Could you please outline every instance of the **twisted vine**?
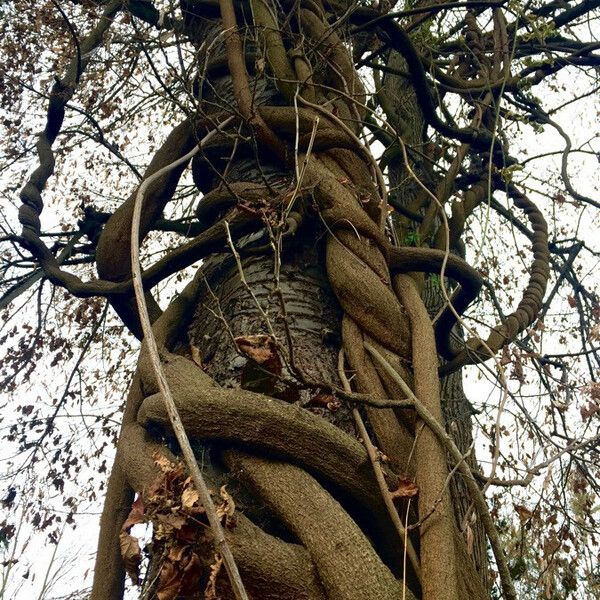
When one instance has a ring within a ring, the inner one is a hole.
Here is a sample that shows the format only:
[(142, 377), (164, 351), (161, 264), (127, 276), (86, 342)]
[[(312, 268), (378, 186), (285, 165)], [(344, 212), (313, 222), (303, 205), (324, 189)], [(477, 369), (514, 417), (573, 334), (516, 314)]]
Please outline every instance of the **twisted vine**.
[[(492, 331), (487, 341), (469, 340), (464, 350), (454, 351), (449, 343), (453, 326), (480, 291), (481, 276), (463, 260), (438, 249), (393, 247), (384, 230), (387, 202), (382, 175), (358, 137), (364, 118), (364, 91), (345, 44), (328, 22), (324, 7), (313, 0), (301, 0), (293, 16), (294, 26), (305, 40), (305, 46), (292, 48), (282, 37), (274, 8), (264, 0), (252, 2), (254, 25), (262, 31), (266, 60), (285, 106), (263, 102), (251, 86), (242, 34), (232, 0), (219, 0), (231, 89), (217, 90), (214, 95), (231, 93), (239, 118), (203, 156), (205, 173), (219, 170), (211, 163), (223, 148), (231, 148), (231, 140), (240, 124), (250, 133), (246, 156), (296, 167), (297, 183), (291, 195), (265, 175), (263, 183), (223, 180), (205, 196), (197, 216), (208, 224), (207, 230), (146, 271), (144, 278), (147, 287), (205, 255), (224, 249), (229, 236), (262, 230), (258, 200), (282, 212), (287, 228), (292, 212), (302, 218), (298, 199), (309, 195), (327, 232), (326, 267), (331, 287), (343, 310), (342, 345), (359, 391), (379, 399), (403, 397), (396, 378), (379, 365), (365, 348), (375, 348), (403, 381), (413, 380), (415, 392), (438, 421), (442, 421), (436, 353), (420, 351), (414, 336), (426, 335), (430, 346), (448, 360), (439, 373), (448, 374), (464, 365), (486, 359), (534, 321), (540, 309), (548, 278), (547, 228), (539, 209), (511, 183), (505, 191), (531, 221), (534, 260), (529, 283), (516, 310)], [(163, 314), (155, 303), (151, 316), (162, 344), (165, 370), (187, 433), (202, 440), (219, 440), (239, 449), (226, 452), (227, 465), (242, 475), (302, 543), (306, 551), (267, 537), (264, 542), (276, 563), (294, 555), (294, 573), (307, 573), (306, 597), (348, 598), (356, 593), (365, 598), (395, 598), (422, 593), (422, 598), (455, 598), (461, 596), (461, 568), (469, 574), (470, 563), (458, 564), (454, 547), (463, 542), (455, 533), (445, 482), (448, 477), (445, 450), (435, 435), (410, 412), (370, 406), (365, 410), (379, 447), (390, 459), (387, 483), (393, 489), (400, 476), (416, 476), (420, 490), (419, 515), (437, 507), (420, 528), (420, 561), (427, 578), (421, 583), (412, 571), (397, 577), (403, 543), (394, 532), (365, 449), (357, 440), (307, 411), (261, 394), (221, 388), (189, 360), (168, 351), (196, 295), (198, 280)], [(115, 267), (115, 254), (127, 246), (133, 206), (131, 199), (109, 220), (98, 247), (99, 281), (86, 283), (63, 271), (40, 237), (41, 192), (53, 171), (52, 144), (59, 133), (67, 103), (81, 74), (83, 58), (101, 39), (121, 3), (111, 1), (94, 33), (84, 42), (66, 78), (55, 83), (48, 112), (48, 124), (38, 143), (40, 165), (22, 191), (22, 240), (52, 281), (79, 295), (107, 295), (127, 325), (139, 336), (139, 319), (132, 306), (130, 270)], [(115, 543), (134, 490), (142, 492), (156, 472), (151, 457), (157, 446), (148, 433), (151, 425), (169, 426), (163, 400), (149, 371), (147, 355), (143, 351), (128, 403), (104, 512), (93, 595), (94, 600), (122, 597), (123, 573)], [(432, 126), (477, 148), (491, 148), (496, 158), (502, 150), (489, 132), (451, 128), (437, 117), (422, 62), (403, 30), (388, 20), (379, 23), (385, 41), (402, 52), (414, 78), (415, 91)], [(424, 306), (407, 291), (406, 278), (394, 276), (410, 272), (441, 273), (458, 281), (459, 287), (436, 324), (434, 345), (431, 323), (423, 330)], [(147, 193), (143, 237), (173, 194), (184, 164)], [(182, 156), (195, 144), (199, 128), (188, 120), (174, 132), (147, 172), (157, 171), (174, 149)], [(249, 551), (241, 558), (242, 572), (257, 568), (256, 551), (247, 541), (256, 528), (244, 520), (240, 530), (229, 535)], [(373, 546), (349, 515), (351, 504), (359, 502), (373, 518)], [(308, 498), (317, 503), (330, 530), (324, 539), (314, 515), (316, 504), (305, 504)], [(506, 597), (514, 597), (508, 572), (497, 552)], [(288, 594), (299, 593), (289, 578), (271, 572)], [(200, 121), (209, 128), (215, 113)], [(239, 451), (240, 446), (261, 456), (250, 456)], [(465, 225), (457, 210), (457, 231)], [(253, 85), (262, 79), (255, 71)], [(204, 84), (214, 85), (206, 74)]]

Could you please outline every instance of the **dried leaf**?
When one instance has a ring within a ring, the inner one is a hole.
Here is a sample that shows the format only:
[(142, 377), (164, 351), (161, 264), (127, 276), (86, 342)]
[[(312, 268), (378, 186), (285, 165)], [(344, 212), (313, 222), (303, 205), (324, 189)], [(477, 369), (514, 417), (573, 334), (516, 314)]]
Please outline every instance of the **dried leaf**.
[(178, 569), (175, 564), (167, 560), (162, 565), (160, 570), (159, 581), (157, 592), (157, 596), (158, 600), (172, 600), (177, 597), (179, 589), (180, 574)]
[(556, 193), (554, 197), (555, 201), (560, 205), (564, 204), (566, 202), (566, 198), (564, 194), (560, 193)]
[(398, 488), (394, 491), (390, 492), (392, 499), (403, 498), (411, 498), (417, 495), (419, 490), (418, 486), (414, 482), (409, 479), (401, 478), (399, 482)]
[(192, 361), (198, 366), (204, 370), (204, 366), (202, 362), (202, 355), (200, 349), (196, 346), (192, 344), (190, 344), (190, 349)]
[(158, 600), (172, 600), (178, 596), (185, 597), (194, 595), (198, 590), (198, 585), (201, 574), (201, 563), (196, 553), (191, 550), (189, 545), (171, 547), (166, 559), (161, 567), (157, 594)]
[(119, 538), (121, 555), (123, 560), (123, 564), (127, 573), (135, 585), (139, 585), (140, 581), (139, 570), (142, 558), (141, 551), (138, 540), (125, 531), (121, 531)]
[(204, 596), (205, 600), (220, 600), (216, 590), (216, 584), (217, 578), (219, 574), (223, 563), (223, 559), (219, 556), (217, 556), (215, 562), (211, 566), (209, 579), (205, 589)]
[(182, 508), (187, 509), (191, 509), (195, 505), (199, 503), (199, 493), (195, 488), (191, 487), (186, 487), (183, 492), (181, 496), (181, 500)]
[(515, 353), (513, 363), (513, 370), (511, 374), (511, 379), (517, 379), (521, 384), (525, 383), (525, 378), (523, 370), (523, 366), (521, 356), (519, 353)]
[(261, 335), (240, 336), (236, 337), (235, 341), (238, 346), (239, 350), (252, 360), (268, 371), (277, 375), (281, 374), (282, 368), (281, 361), (277, 352), (275, 341), (270, 335), (260, 334)]
[(160, 525), (164, 526), (168, 530), (177, 530), (181, 529), (186, 522), (186, 518), (184, 515), (176, 513), (169, 514), (157, 514), (156, 519)]
[(505, 345), (502, 350), (502, 356), (500, 360), (500, 365), (505, 366), (511, 363), (511, 358), (508, 346)]
[[(200, 530), (198, 524), (194, 522), (186, 522), (176, 533), (176, 540), (180, 543), (190, 545), (195, 543), (199, 543), (200, 539), (209, 535), (206, 529)], [(205, 543), (211, 543), (207, 539)]]
[(594, 382), (584, 386), (583, 391), (589, 395), (592, 400), (600, 402), (600, 383)]
[(550, 534), (543, 542), (542, 547), (544, 556), (552, 556), (560, 549), (561, 545), (561, 541), (554, 534)]
[(198, 586), (202, 572), (201, 564), (198, 556), (196, 553), (192, 552), (189, 557), (185, 562), (180, 583), (179, 595), (186, 597), (194, 595), (198, 590)]
[(160, 452), (155, 452), (153, 455), (153, 459), (155, 463), (160, 469), (164, 473), (168, 472), (174, 468), (174, 466), (172, 462)]
[(473, 552), (474, 542), (474, 534), (470, 524), (467, 524), (465, 533), (466, 535), (466, 540), (467, 552), (469, 556), (472, 556)]
[(580, 407), (580, 414), (583, 421), (586, 421), (600, 410), (600, 406), (594, 401), (590, 401), (589, 403), (585, 405)]
[(221, 520), (223, 520), (225, 525), (229, 527), (233, 522), (233, 518), (235, 510), (235, 503), (233, 499), (226, 490), (226, 486), (225, 485), (220, 488), (220, 496), (223, 501), (220, 505), (216, 507), (217, 514)]
[(311, 407), (326, 408), (332, 412), (338, 410), (341, 404), (333, 395), (322, 392), (318, 392), (317, 394), (311, 397), (306, 406)]
[(122, 527), (122, 531), (127, 531), (134, 525), (139, 524), (145, 522), (145, 518), (143, 501), (141, 495), (138, 495), (132, 504), (131, 510), (127, 518)]
[(184, 546), (178, 545), (180, 546), (175, 546), (169, 549), (168, 558), (171, 562), (176, 563), (181, 562), (184, 557), (188, 547), (184, 545)]
[(528, 520), (532, 518), (534, 513), (533, 512), (522, 505), (514, 504), (514, 507), (519, 516), (521, 523), (523, 523)]
[(551, 465), (546, 474), (542, 485), (542, 489), (547, 490), (549, 487), (552, 481), (553, 468), (552, 465)]

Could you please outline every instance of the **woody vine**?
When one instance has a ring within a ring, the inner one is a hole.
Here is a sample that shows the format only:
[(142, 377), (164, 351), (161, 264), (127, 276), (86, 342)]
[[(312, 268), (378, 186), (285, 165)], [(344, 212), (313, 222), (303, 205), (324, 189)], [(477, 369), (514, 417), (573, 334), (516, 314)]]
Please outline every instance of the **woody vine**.
[[(486, 475), (475, 459), (468, 405), (460, 383), (466, 365), (490, 365), (507, 397), (506, 353), (542, 320), (563, 280), (576, 287), (576, 275), (551, 247), (545, 215), (513, 175), (519, 166), (504, 130), (511, 117), (507, 101), (530, 120), (562, 130), (527, 91), (567, 67), (597, 68), (596, 43), (574, 42), (554, 32), (594, 10), (594, 3), (525, 9), (496, 1), (391, 7), (304, 0), (280, 4), (266, 0), (184, 1), (158, 10), (150, 1), (90, 3), (100, 13), (84, 38), (68, 27), (75, 52), (49, 94), (45, 127), (36, 144), (38, 165), (21, 191), (20, 232), (11, 241), (30, 254), (47, 281), (79, 298), (105, 297), (128, 330), (144, 342), (122, 415), (115, 459), (107, 484), (91, 597), (95, 600), (122, 599), (127, 576), (140, 586), (142, 597), (361, 598), (518, 598), (514, 565), (486, 497), (489, 487), (509, 485), (496, 473), (501, 450), (493, 449), (492, 471)], [(92, 57), (121, 17), (135, 31), (148, 58), (140, 27), (150, 36), (171, 31), (180, 69), (161, 93), (181, 117), (148, 164), (137, 189), (112, 213), (85, 212), (102, 230), (90, 238), (98, 279), (82, 279), (44, 240), (41, 222), (44, 189), (55, 174), (54, 145)], [(491, 284), (469, 261), (464, 242), (471, 217), (493, 209), (528, 239), (526, 271), (511, 310), (490, 327), (475, 329), (464, 314)], [(174, 197), (188, 166), (200, 198), (185, 240), (136, 275), (136, 250), (152, 232), (166, 225), (162, 213)], [(163, 280), (199, 263), (191, 283), (162, 310), (153, 292)], [(560, 170), (568, 193), (581, 205), (597, 208), (599, 202), (576, 191), (568, 176), (569, 140)], [(153, 538), (144, 558), (130, 527), (138, 523), (153, 524)], [(594, 437), (549, 455), (548, 465), (570, 451), (594, 452)], [(460, 14), (442, 41), (433, 25), (447, 11)], [(597, 306), (595, 294), (578, 287), (581, 318)], [(463, 418), (455, 420), (443, 400), (450, 393), (462, 402)], [(526, 57), (554, 51), (558, 57), (528, 67)], [(3, 296), (10, 302), (24, 284), (18, 280)], [(213, 490), (214, 516), (201, 487)], [(192, 48), (193, 61), (184, 62), (180, 47)], [(373, 138), (386, 149), (376, 158)], [(506, 196), (508, 209), (496, 200), (499, 192)], [(71, 23), (59, 3), (54, 3), (67, 24)]]

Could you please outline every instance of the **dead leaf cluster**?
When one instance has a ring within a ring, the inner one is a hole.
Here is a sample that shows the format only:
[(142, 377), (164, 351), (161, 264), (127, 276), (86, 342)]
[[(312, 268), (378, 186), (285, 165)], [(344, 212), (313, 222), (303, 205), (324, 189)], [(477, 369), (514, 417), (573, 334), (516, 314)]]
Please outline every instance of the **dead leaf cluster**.
[[(190, 597), (198, 594), (204, 570), (198, 552), (201, 547), (210, 544), (210, 530), (205, 520), (205, 511), (199, 500), (199, 495), (181, 462), (172, 462), (162, 455), (157, 454), (153, 459), (161, 472), (143, 496), (137, 496), (120, 533), (120, 547), (126, 570), (135, 585), (141, 585), (141, 568), (143, 557), (140, 541), (130, 533), (132, 526), (139, 524), (152, 525), (153, 554), (159, 549), (163, 557), (159, 569), (156, 595), (159, 600), (172, 600), (177, 597)], [(235, 502), (224, 486), (219, 491), (221, 501), (217, 506), (217, 512), (226, 527), (235, 527)], [(216, 599), (216, 579), (220, 569), (220, 557), (216, 556), (209, 575), (204, 597)]]

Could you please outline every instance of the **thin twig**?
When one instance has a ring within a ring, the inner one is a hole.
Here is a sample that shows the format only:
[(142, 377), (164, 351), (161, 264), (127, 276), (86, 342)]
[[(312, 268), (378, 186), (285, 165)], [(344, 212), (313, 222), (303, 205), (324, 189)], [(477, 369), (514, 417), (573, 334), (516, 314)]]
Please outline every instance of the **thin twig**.
[(141, 184), (136, 195), (131, 230), (131, 257), (133, 284), (144, 338), (152, 366), (175, 434), (193, 481), (205, 510), (214, 538), (215, 547), (222, 557), (236, 600), (249, 600), (231, 550), (226, 540), (220, 520), (208, 488), (198, 465), (180, 417), (162, 366), (159, 351), (149, 318), (143, 287), (139, 253), (139, 234), (141, 213), (145, 191), (152, 182), (166, 173), (191, 159), (200, 149), (207, 142), (234, 118), (230, 116), (217, 128), (208, 133), (195, 148), (182, 157), (159, 170)]
[[(429, 510), (416, 522), (407, 527), (410, 530), (417, 529), (421, 527), (425, 522), (428, 519), (436, 512), (437, 507), (443, 499), (444, 492), (448, 489), (451, 481), (458, 469), (458, 464), (456, 464), (448, 473), (440, 494)], [(474, 441), (470, 446), (468, 450), (463, 456), (464, 461), (472, 451), (474, 445)]]
[[(357, 408), (353, 408), (352, 412), (359, 434), (362, 439), (374, 471), (379, 488), (387, 510), (392, 521), (401, 539), (405, 540), (404, 551), (408, 556), (419, 580), (421, 580), (421, 574), (420, 563), (411, 541), (393, 503), (392, 497), (388, 489), (382, 469), (379, 460), (376, 447), (372, 443), (361, 416)], [(344, 370), (344, 351), (340, 350), (338, 356), (338, 374), (342, 382), (345, 391), (351, 392), (351, 387)], [(405, 581), (406, 577), (406, 572), (404, 572), (403, 580)]]
[(463, 476), (489, 540), (496, 561), (504, 595), (509, 600), (517, 600), (517, 596), (502, 545), (497, 531), (491, 516), (483, 493), (476, 482), (469, 466), (464, 460), (463, 455), (443, 427), (431, 413), (428, 409), (415, 395), (411, 389), (387, 360), (372, 346), (368, 342), (364, 342), (365, 348), (381, 366), (390, 377), (400, 386), (402, 390), (413, 402), (418, 415), (438, 438), (440, 442), (447, 450)]
[(263, 307), (246, 279), (243, 268), (240, 255), (235, 247), (231, 233), (228, 221), (224, 220), (224, 225), (226, 232), (227, 241), (235, 260), (240, 280), (243, 285), (246, 289), (253, 300), (274, 342), (279, 345), (278, 338), (267, 313)]
[[(497, 413), (495, 426), (496, 434), (496, 442), (494, 446), (493, 460), (491, 476), (494, 477), (499, 455), (500, 421), (503, 410), (508, 398), (508, 387), (504, 368), (501, 362), (485, 340), (479, 337), (475, 331), (469, 326), (455, 309), (445, 283), (445, 274), (450, 252), (450, 229), (447, 215), (439, 199), (421, 181), (411, 168), (404, 142), (399, 138), (405, 165), (410, 175), (421, 188), (431, 197), (438, 208), (442, 221), (444, 233), (444, 257), (440, 271), (440, 287), (446, 304), (456, 319), (458, 324), (462, 327), (478, 341), (495, 363), (502, 394)], [(487, 490), (487, 484), (483, 490)]]

